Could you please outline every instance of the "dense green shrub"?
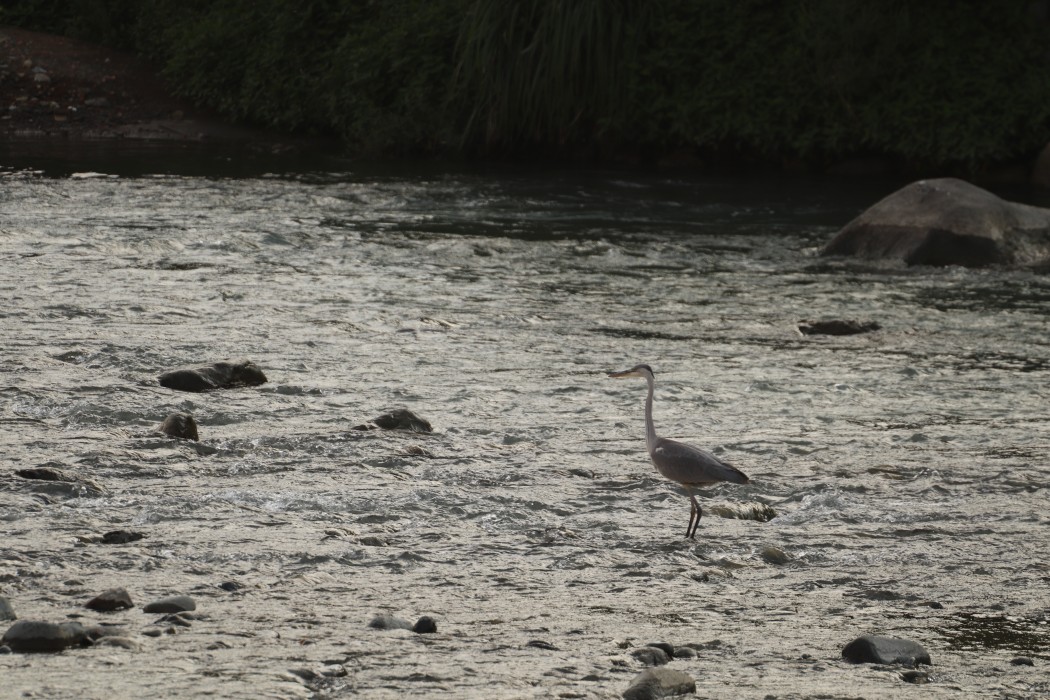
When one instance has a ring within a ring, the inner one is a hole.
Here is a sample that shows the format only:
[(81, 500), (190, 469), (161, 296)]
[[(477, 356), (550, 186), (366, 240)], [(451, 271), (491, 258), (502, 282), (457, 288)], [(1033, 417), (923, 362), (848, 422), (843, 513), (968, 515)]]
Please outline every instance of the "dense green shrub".
[(601, 149), (653, 154), (684, 151), (760, 162), (821, 164), (857, 155), (882, 154), (913, 165), (972, 167), (1032, 154), (1050, 140), (1050, 2), (1044, 0), (932, 2), (845, 0), (299, 0), (18, 0), (0, 0), (0, 20), (137, 48), (157, 61), (180, 92), (235, 119), (292, 130), (340, 135), (354, 150), (381, 153), (548, 153), (565, 148), (575, 154)]

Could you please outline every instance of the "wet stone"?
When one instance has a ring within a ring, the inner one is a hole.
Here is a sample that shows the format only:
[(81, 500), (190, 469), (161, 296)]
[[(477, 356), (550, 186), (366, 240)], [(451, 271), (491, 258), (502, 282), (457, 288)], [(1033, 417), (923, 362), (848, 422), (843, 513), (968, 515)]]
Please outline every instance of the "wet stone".
[(674, 657), (675, 653), (674, 645), (666, 642), (650, 642), (644, 646), (660, 649), (664, 651), (669, 657)]
[(437, 633), (437, 628), (436, 621), (432, 618), (428, 616), (421, 616), (412, 627), (413, 631), (419, 634)]
[(115, 530), (103, 534), (99, 542), (103, 544), (125, 544), (143, 539), (146, 535), (140, 532), (125, 530)]
[(925, 671), (913, 670), (907, 670), (900, 674), (901, 679), (908, 683), (917, 684), (925, 684), (930, 682), (929, 676)]
[(167, 416), (157, 430), (161, 433), (173, 437), (195, 441), (199, 441), (198, 425), (192, 415), (181, 413), (174, 413)]
[(139, 643), (127, 637), (114, 635), (100, 638), (94, 642), (94, 646), (99, 647), (113, 647), (122, 648), (130, 650), (138, 650), (140, 647)]
[(377, 615), (369, 622), (368, 627), (382, 630), (401, 629), (410, 630), (419, 634), (434, 633), (437, 631), (436, 622), (430, 616), (421, 616), (414, 625), (403, 619), (387, 613), (382, 613)]
[(753, 520), (759, 522), (767, 522), (775, 518), (777, 514), (773, 508), (763, 503), (757, 502), (748, 502), (744, 503), (721, 503), (703, 506), (704, 516), (711, 515), (729, 519)]
[(87, 631), (81, 624), (73, 622), (55, 623), (41, 621), (21, 620), (14, 623), (4, 634), (0, 642), (15, 652), (28, 653), (42, 653), (59, 652), (69, 647), (82, 645), (90, 643)]
[(367, 423), (355, 426), (353, 430), (369, 430), (377, 428), (388, 430), (402, 430), (420, 433), (431, 433), (433, 429), (430, 423), (407, 409), (395, 409), (379, 416)]
[(175, 390), (198, 393), (222, 389), (260, 385), (267, 382), (266, 376), (255, 364), (249, 361), (220, 362), (204, 367), (174, 370), (160, 375), (159, 382), (162, 386)]
[(666, 665), (670, 660), (669, 656), (663, 649), (647, 646), (635, 649), (631, 652), (631, 656), (646, 666), (659, 666)]
[(147, 613), (176, 613), (195, 610), (197, 606), (191, 597), (183, 595), (178, 595), (161, 599), (147, 604), (143, 607), (143, 611)]
[(930, 655), (924, 647), (916, 642), (908, 640), (874, 635), (864, 635), (847, 644), (842, 651), (842, 657), (849, 662), (858, 663), (899, 664), (910, 666), (921, 664), (931, 665)]
[(674, 658), (683, 659), (693, 659), (697, 658), (698, 654), (696, 650), (689, 647), (680, 647), (674, 650)]
[(843, 320), (823, 320), (821, 321), (803, 321), (798, 324), (798, 330), (804, 335), (827, 335), (840, 336), (866, 333), (880, 330), (881, 326), (877, 322), (871, 321)]
[(134, 607), (129, 594), (124, 588), (112, 588), (94, 597), (86, 603), (86, 607), (94, 610), (106, 612), (130, 608)]
[(686, 673), (674, 669), (658, 668), (652, 668), (641, 672), (622, 695), (625, 700), (652, 700), (679, 695), (692, 694), (696, 693), (696, 684), (694, 679)]
[(779, 566), (789, 563), (791, 559), (787, 553), (777, 547), (767, 546), (762, 549), (759, 553), (760, 558), (768, 564)]
[(390, 614), (383, 613), (377, 615), (368, 623), (368, 627), (381, 630), (402, 629), (411, 630), (413, 626), (407, 621)]
[(17, 470), (16, 475), (22, 478), (30, 480), (54, 481), (65, 482), (75, 482), (76, 478), (59, 469), (48, 467), (36, 467)]
[(1010, 664), (1017, 666), (1034, 666), (1034, 661), (1032, 658), (1024, 656), (1018, 656), (1011, 659)]

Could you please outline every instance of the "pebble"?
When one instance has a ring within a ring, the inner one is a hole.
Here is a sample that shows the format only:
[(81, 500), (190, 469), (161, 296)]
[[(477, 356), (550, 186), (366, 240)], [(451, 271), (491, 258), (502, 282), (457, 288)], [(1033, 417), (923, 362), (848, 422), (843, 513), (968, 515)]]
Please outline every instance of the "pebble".
[(107, 612), (135, 607), (129, 594), (124, 588), (112, 588), (96, 596), (86, 603), (86, 607), (94, 610)]
[(846, 645), (842, 651), (842, 657), (849, 662), (858, 663), (899, 664), (910, 666), (921, 664), (932, 664), (929, 653), (920, 643), (908, 640), (875, 635), (863, 635)]
[(143, 611), (147, 613), (176, 613), (195, 610), (197, 606), (191, 597), (183, 595), (178, 595), (161, 599), (147, 604), (143, 607)]
[(684, 659), (694, 659), (698, 657), (698, 653), (695, 649), (688, 647), (680, 647), (675, 649), (674, 656), (675, 658)]
[(663, 668), (652, 668), (641, 672), (622, 695), (625, 700), (651, 700), (678, 695), (695, 694), (696, 690), (696, 682), (692, 677), (681, 671)]
[(58, 652), (68, 647), (82, 645), (89, 642), (87, 631), (81, 624), (75, 622), (53, 623), (42, 621), (18, 620), (4, 633), (0, 643), (9, 647), (13, 652), (36, 653)]
[(1034, 661), (1032, 658), (1024, 656), (1013, 657), (1010, 662), (1012, 665), (1019, 666), (1023, 665), (1026, 666), (1034, 666)]
[(0, 621), (7, 620), (16, 620), (17, 616), (9, 601), (4, 597), (0, 595)]

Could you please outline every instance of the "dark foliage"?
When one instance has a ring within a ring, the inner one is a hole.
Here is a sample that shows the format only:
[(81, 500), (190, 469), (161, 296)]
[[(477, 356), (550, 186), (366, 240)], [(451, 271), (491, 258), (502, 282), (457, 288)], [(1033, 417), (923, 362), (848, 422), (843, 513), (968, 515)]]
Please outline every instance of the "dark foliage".
[(0, 21), (90, 39), (150, 55), (183, 94), (239, 120), (291, 130), (339, 135), (354, 150), (388, 154), (453, 152), (502, 153), (618, 150), (656, 155), (677, 151), (763, 162), (819, 166), (856, 155), (878, 154), (916, 166), (968, 168), (1030, 155), (1050, 141), (1050, 1), (1016, 0), (913, 3), (903, 0), (573, 0), (195, 0), (3, 0)]

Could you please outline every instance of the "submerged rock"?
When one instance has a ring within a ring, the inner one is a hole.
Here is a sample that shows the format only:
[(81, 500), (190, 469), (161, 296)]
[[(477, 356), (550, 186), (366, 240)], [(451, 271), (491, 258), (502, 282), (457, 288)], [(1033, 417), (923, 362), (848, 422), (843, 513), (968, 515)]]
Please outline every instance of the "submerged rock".
[(863, 635), (846, 645), (842, 651), (842, 657), (849, 662), (858, 663), (899, 664), (910, 666), (921, 664), (931, 665), (931, 660), (928, 651), (919, 643), (908, 640), (875, 635)]
[(239, 362), (219, 362), (207, 367), (174, 370), (160, 375), (159, 382), (164, 387), (176, 390), (197, 393), (229, 388), (260, 385), (266, 383), (267, 379), (263, 372), (253, 363), (249, 361)]
[(1050, 210), (1006, 201), (989, 192), (964, 181), (952, 178), (917, 181), (891, 194), (868, 209), (846, 225), (825, 247), (821, 254), (825, 256), (845, 255), (871, 259), (899, 260), (908, 265), (917, 265), (983, 267), (996, 264), (1011, 265), (1037, 264), (1050, 258)]
[(125, 544), (143, 539), (147, 536), (141, 532), (125, 530), (115, 530), (103, 534), (98, 541), (103, 544)]
[(80, 624), (75, 622), (55, 623), (41, 621), (21, 620), (14, 623), (4, 634), (0, 642), (16, 652), (29, 653), (46, 653), (59, 652), (69, 647), (89, 644), (90, 640), (86, 629)]
[(791, 557), (780, 548), (773, 546), (767, 546), (759, 551), (760, 558), (767, 563), (778, 566), (786, 564), (791, 561)]
[(396, 409), (378, 416), (368, 423), (354, 426), (353, 430), (369, 430), (377, 428), (389, 430), (403, 430), (421, 433), (429, 433), (433, 431), (430, 423), (407, 409)]
[(651, 668), (638, 674), (623, 695), (624, 700), (652, 700), (679, 695), (692, 694), (696, 693), (696, 682), (692, 677), (681, 671), (663, 668)]
[(715, 515), (723, 518), (752, 520), (760, 522), (767, 522), (775, 518), (777, 514), (773, 508), (763, 503), (757, 502), (748, 502), (744, 503), (721, 503), (703, 506), (704, 515)]
[(195, 610), (196, 606), (195, 602), (191, 597), (184, 595), (178, 595), (161, 599), (147, 604), (143, 607), (143, 611), (147, 613), (176, 613)]
[(68, 482), (77, 482), (77, 478), (61, 470), (49, 467), (35, 467), (16, 470), (16, 475), (22, 478), (32, 480)]
[(85, 604), (86, 608), (105, 612), (131, 608), (134, 607), (129, 594), (125, 589), (121, 587), (107, 590), (93, 598)]
[(817, 321), (803, 320), (798, 325), (798, 331), (804, 335), (828, 335), (839, 336), (859, 334), (877, 331), (881, 329), (881, 325), (873, 321), (841, 320), (829, 320)]
[(631, 656), (646, 666), (660, 666), (668, 664), (671, 657), (664, 649), (651, 646), (645, 646), (631, 651)]
[(436, 622), (430, 616), (421, 616), (414, 625), (403, 619), (387, 613), (382, 613), (377, 615), (368, 623), (368, 627), (381, 630), (402, 629), (409, 630), (421, 634), (437, 632)]
[(180, 438), (195, 441), (199, 441), (198, 427), (196, 422), (192, 415), (183, 413), (174, 413), (167, 416), (158, 428), (159, 432), (172, 437)]

